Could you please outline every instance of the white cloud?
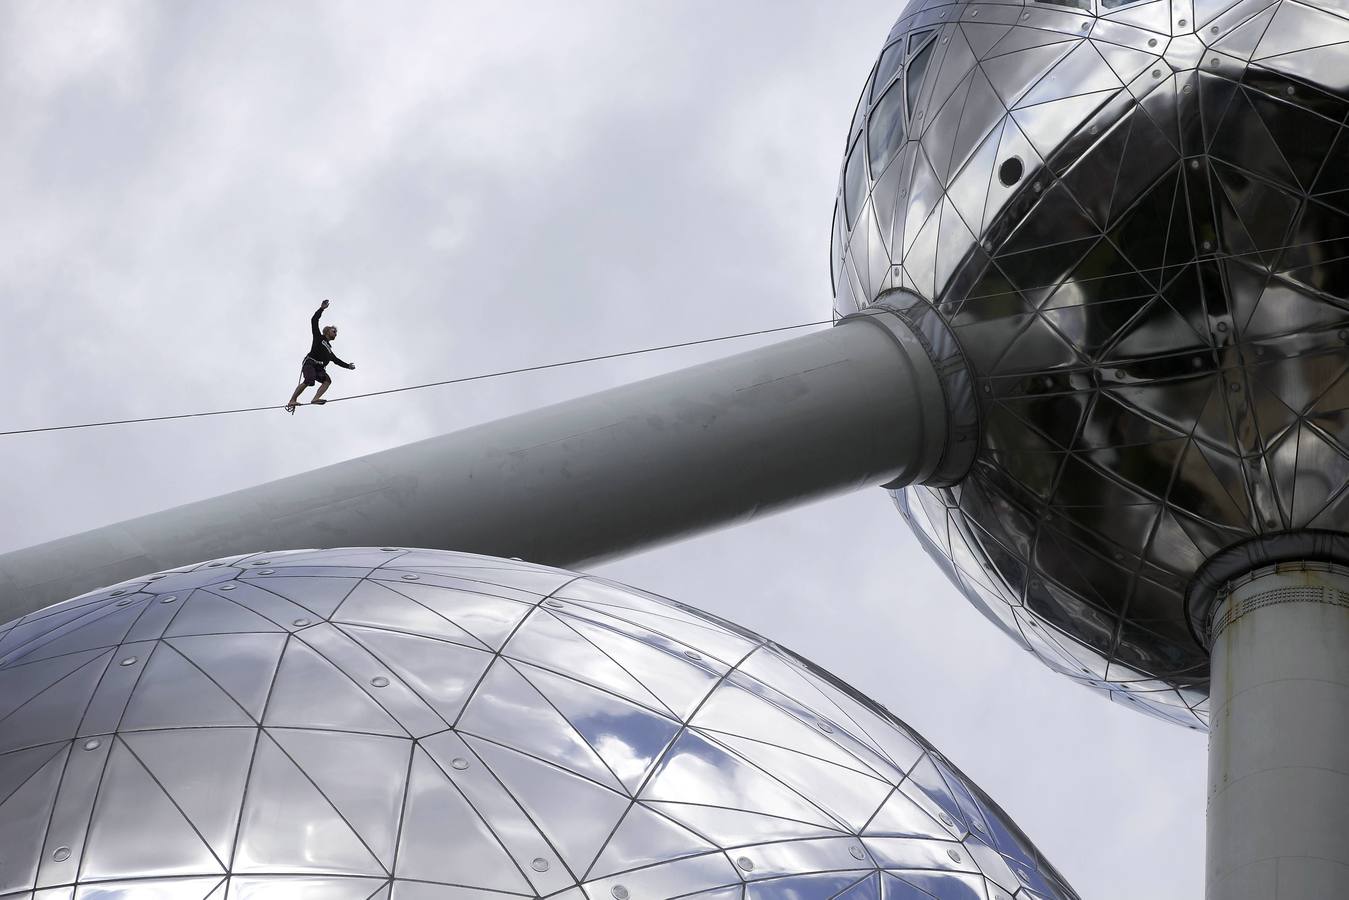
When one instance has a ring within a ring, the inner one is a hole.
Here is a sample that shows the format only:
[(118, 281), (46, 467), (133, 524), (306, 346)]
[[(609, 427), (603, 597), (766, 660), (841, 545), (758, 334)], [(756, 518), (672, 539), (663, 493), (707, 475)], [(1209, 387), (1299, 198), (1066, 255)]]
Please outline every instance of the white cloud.
[[(828, 317), (828, 224), (845, 129), (863, 78), (898, 8), (890, 3), (640, 4), (616, 1), (560, 4), (6, 4), (0, 7), (0, 112), (12, 126), (0, 151), (1, 376), (9, 387), (0, 428), (284, 401), (293, 385), (313, 306), (330, 295), (342, 353), (360, 364), (357, 373), (338, 372), (333, 395)], [(605, 567), (607, 573), (741, 622), (818, 662), (884, 703), (926, 735), (1002, 804), (1087, 898), (1197, 897), (1202, 861), (1203, 738), (1133, 715), (1055, 677), (1004, 638), (944, 583), (878, 490), (720, 532)], [(0, 547), (11, 549), (441, 432), (733, 351), (723, 345), (304, 411), (0, 439), (5, 488)]]

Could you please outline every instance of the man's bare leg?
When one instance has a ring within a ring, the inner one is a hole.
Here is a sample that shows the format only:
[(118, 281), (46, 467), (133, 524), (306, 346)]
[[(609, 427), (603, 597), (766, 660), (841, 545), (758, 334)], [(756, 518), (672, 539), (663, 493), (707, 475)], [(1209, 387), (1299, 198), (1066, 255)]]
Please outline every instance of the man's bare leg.
[(286, 411), (293, 412), (296, 406), (299, 397), (306, 387), (305, 381), (301, 380), (294, 391), (290, 399), (285, 407)]
[(321, 405), (326, 402), (322, 400), (323, 395), (331, 385), (331, 381), (325, 381), (319, 383), (318, 389), (310, 403)]

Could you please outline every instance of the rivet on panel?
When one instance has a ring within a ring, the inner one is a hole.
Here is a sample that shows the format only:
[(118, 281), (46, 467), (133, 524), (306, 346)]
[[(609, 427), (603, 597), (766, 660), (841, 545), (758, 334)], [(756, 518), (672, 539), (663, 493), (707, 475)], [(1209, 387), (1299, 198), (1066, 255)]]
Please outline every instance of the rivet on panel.
[(110, 596), (117, 597), (123, 595), (125, 592), (125, 590), (116, 590), (112, 592)]
[(737, 866), (742, 870), (748, 872), (754, 870), (754, 864), (752, 860), (745, 856), (741, 856), (736, 861)]
[(71, 858), (71, 850), (67, 847), (59, 847), (52, 853), (52, 859), (57, 862), (63, 862)]
[(701, 654), (695, 651), (691, 650), (684, 651), (684, 655), (691, 660), (700, 660), (703, 658)]
[(411, 574), (405, 574), (401, 576), (402, 580), (415, 581), (420, 579), (420, 575), (409, 573)]
[(940, 821), (945, 825), (949, 827), (954, 827), (955, 824), (952, 818), (943, 812), (939, 816)]
[(627, 900), (630, 896), (629, 891), (621, 884), (612, 886), (610, 893), (615, 900)]
[(259, 575), (269, 575), (274, 574), (274, 569), (263, 569), (259, 571)]
[(545, 601), (545, 605), (546, 605), (552, 608), (562, 608), (566, 605), (558, 600), (549, 598)]
[(459, 770), (465, 770), (469, 768), (469, 763), (465, 758), (457, 757), (451, 761), (452, 768)]
[(114, 606), (121, 607), (125, 607), (129, 605), (134, 602), (133, 598), (126, 598), (118, 601)]
[(531, 868), (538, 872), (545, 872), (549, 870), (550, 864), (548, 860), (541, 857), (536, 857), (531, 864)]
[(230, 584), (225, 584), (220, 587), (220, 590), (225, 591), (231, 591), (236, 589), (237, 585), (233, 583), (228, 583)]
[(1149, 39), (1148, 44), (1149, 47), (1156, 47), (1158, 42), (1156, 38), (1151, 38), (1153, 39)]
[(382, 688), (388, 686), (389, 682), (389, 678), (382, 676), (377, 676), (372, 678), (370, 683), (377, 688)]
[(92, 751), (98, 749), (101, 745), (101, 741), (98, 739), (90, 739), (83, 744), (83, 749), (86, 751)]
[(1187, 25), (1187, 20), (1185, 19), (1180, 19), (1178, 23), (1179, 27), (1186, 27)]
[(834, 733), (834, 728), (828, 723), (823, 721), (817, 722), (817, 727), (822, 731), (830, 734)]
[(173, 603), (178, 599), (176, 595), (169, 595), (164, 597), (160, 599), (161, 604), (169, 604)]
[(119, 663), (119, 665), (124, 667), (128, 667), (137, 663), (139, 658), (133, 656), (122, 659)]
[(310, 620), (306, 618), (301, 618), (294, 620), (293, 625), (296, 627), (305, 627), (311, 624)]
[(947, 850), (947, 855), (955, 862), (960, 863), (963, 859), (962, 855), (957, 851), (953, 849)]
[(855, 845), (849, 845), (849, 851), (850, 855), (859, 860), (864, 859), (865, 854), (861, 846)]

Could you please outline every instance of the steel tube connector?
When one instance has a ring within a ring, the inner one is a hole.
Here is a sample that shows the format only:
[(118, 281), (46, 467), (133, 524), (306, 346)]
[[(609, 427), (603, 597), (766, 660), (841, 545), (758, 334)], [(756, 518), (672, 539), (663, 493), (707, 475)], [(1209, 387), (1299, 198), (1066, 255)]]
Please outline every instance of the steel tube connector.
[(898, 316), (886, 312), (842, 321), (837, 327), (603, 392), (0, 556), (0, 623), (73, 595), (142, 574), (236, 553), (318, 547), (398, 545), (475, 552), (574, 567), (857, 488), (921, 479), (934, 470), (945, 443), (945, 406), (932, 361)]

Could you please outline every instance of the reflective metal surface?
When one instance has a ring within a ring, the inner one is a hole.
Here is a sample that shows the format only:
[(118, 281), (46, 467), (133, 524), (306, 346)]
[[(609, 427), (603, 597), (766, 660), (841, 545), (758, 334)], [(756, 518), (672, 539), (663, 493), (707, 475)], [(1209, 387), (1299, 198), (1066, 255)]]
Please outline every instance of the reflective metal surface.
[(925, 741), (880, 707), (781, 647), (688, 607), (604, 581), (513, 561), (434, 551), (369, 548), (290, 552), (230, 558), (106, 588), (0, 627), (0, 897), (39, 900), (322, 898), (328, 900), (485, 900), (496, 898), (771, 900), (1052, 900), (1076, 897), (996, 806)]
[(905, 9), (872, 70), (848, 136), (835, 218), (832, 263), (838, 314), (912, 294), (933, 305), (957, 337), (974, 374), (981, 405), (981, 443), (973, 471), (959, 487), (897, 491), (895, 500), (968, 599), (1051, 666), (1121, 701), (1194, 728), (1207, 716), (1208, 659), (1186, 616), (1186, 591), (1197, 571), (1223, 549), (1313, 529), (1349, 530), (1349, 158), (1349, 12), (1332, 2), (1063, 0), (1050, 3), (918, 3)]

